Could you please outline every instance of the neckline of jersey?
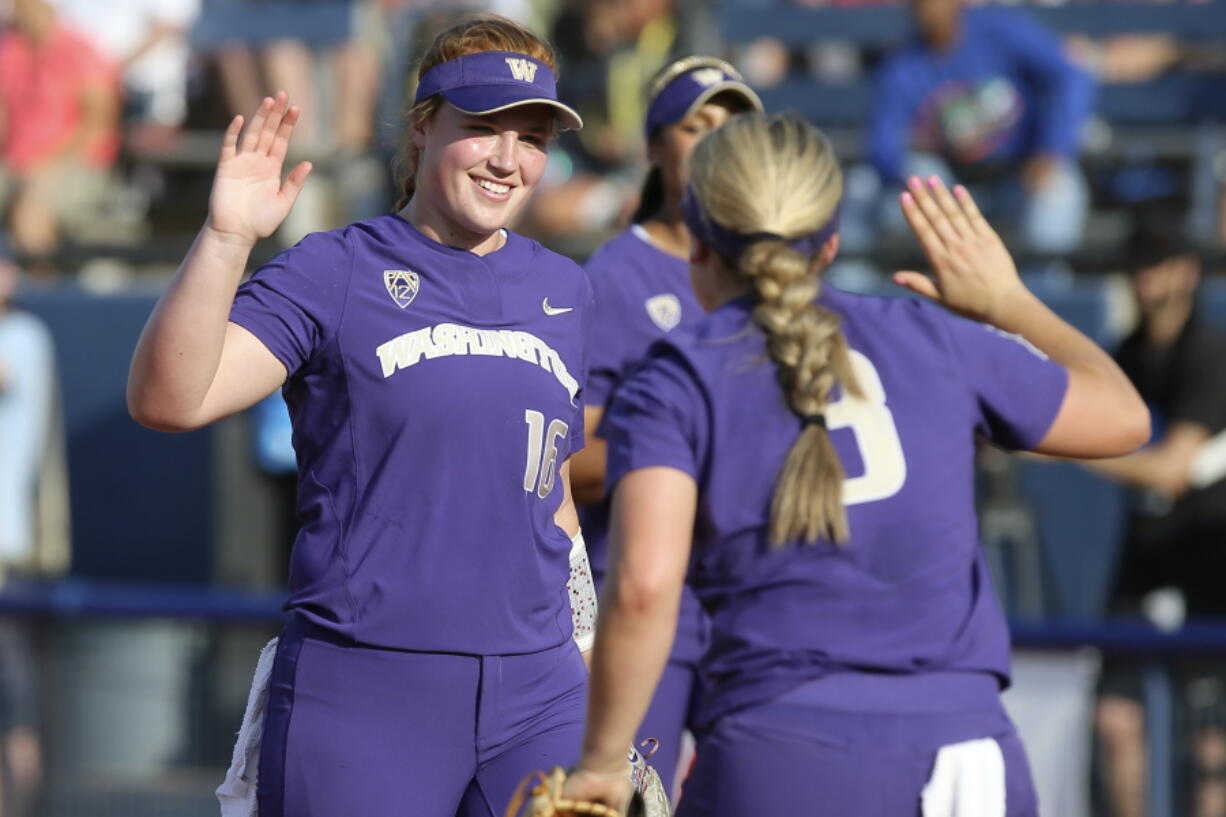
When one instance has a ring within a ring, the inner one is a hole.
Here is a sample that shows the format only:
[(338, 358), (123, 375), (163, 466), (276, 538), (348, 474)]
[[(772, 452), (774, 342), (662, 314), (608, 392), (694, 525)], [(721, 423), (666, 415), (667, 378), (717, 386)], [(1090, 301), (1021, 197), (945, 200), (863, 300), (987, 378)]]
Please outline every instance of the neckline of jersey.
[(479, 255), (467, 249), (451, 246), (435, 240), (421, 232), (416, 226), (395, 211), (384, 216), (399, 225), (398, 229), (406, 235), (416, 244), (453, 260), (460, 258), (479, 263), (506, 278), (513, 278), (529, 272), (531, 268), (532, 242), (509, 229), (502, 229), (506, 239), (501, 247), (484, 255)]
[(688, 270), (688, 262), (684, 259), (678, 257), (656, 244), (647, 230), (641, 223), (635, 223), (630, 226), (628, 232), (641, 241), (651, 249), (668, 260)]

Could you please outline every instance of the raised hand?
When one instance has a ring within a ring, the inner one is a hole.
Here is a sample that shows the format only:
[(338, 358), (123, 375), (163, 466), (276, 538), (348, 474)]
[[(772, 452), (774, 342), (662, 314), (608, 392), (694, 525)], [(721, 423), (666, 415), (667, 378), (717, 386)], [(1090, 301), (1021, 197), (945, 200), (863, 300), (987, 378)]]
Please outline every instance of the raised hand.
[(225, 131), (219, 162), (210, 197), (208, 221), (206, 227), (227, 240), (252, 244), (272, 234), (289, 213), (311, 170), (310, 162), (301, 162), (282, 180), (283, 167), (292, 133), (300, 115), (300, 108), (289, 105), (286, 93), (281, 91), (273, 98), (264, 98), (244, 133), (242, 115), (236, 116)]
[(1000, 238), (983, 217), (969, 193), (962, 186), (956, 186), (952, 194), (936, 176), (925, 181), (913, 176), (900, 199), (903, 212), (932, 266), (933, 278), (914, 271), (899, 271), (892, 277), (896, 283), (933, 300), (962, 315), (980, 321), (995, 324), (1014, 299), (1028, 294), (1018, 275), (1015, 263)]

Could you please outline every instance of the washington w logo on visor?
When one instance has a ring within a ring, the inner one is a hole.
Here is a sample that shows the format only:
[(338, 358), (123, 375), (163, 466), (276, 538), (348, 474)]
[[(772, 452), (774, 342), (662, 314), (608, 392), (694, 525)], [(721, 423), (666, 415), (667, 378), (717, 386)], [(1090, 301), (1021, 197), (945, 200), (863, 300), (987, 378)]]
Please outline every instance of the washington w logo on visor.
[(383, 270), (385, 286), (393, 301), (402, 309), (408, 306), (414, 299), (419, 290), (420, 284), (418, 273), (407, 270)]
[(514, 78), (521, 81), (532, 83), (535, 81), (535, 76), (538, 66), (537, 64), (528, 59), (508, 57), (505, 61), (508, 65)]
[(707, 68), (694, 71), (691, 75), (692, 79), (701, 86), (709, 87), (725, 80), (725, 74), (717, 68)]

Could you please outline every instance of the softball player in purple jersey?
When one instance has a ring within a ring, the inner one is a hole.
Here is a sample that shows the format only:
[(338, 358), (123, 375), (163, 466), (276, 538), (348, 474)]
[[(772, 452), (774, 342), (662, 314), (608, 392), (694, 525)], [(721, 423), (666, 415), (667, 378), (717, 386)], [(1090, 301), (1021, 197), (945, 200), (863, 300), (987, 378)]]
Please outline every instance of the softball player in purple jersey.
[(1023, 750), (997, 696), (1008, 680), (1009, 637), (977, 540), (972, 484), (975, 435), (1009, 448), (1094, 457), (1131, 451), (1148, 436), (1148, 412), (1110, 358), (1026, 291), (1004, 246), (961, 188), (952, 194), (936, 180), (913, 180), (902, 206), (933, 266), (935, 279), (904, 271), (895, 280), (963, 317), (914, 299), (856, 296), (821, 286), (820, 275), (837, 252), (836, 211), (843, 183), (830, 145), (815, 128), (794, 117), (745, 114), (709, 135), (695, 149), (684, 211), (696, 241), (691, 270), (698, 299), (711, 313), (693, 336), (669, 337), (619, 389), (605, 415), (614, 558), (600, 613), (584, 748), (566, 793), (617, 803), (626, 795), (619, 749), (635, 733), (665, 662), (686, 572), (712, 623), (697, 763), (684, 788), (679, 815), (1021, 816), (1038, 813)]
[(265, 100), (244, 134), (237, 118), (226, 132), (207, 223), (152, 317), (136, 351), (129, 388), (130, 410), (144, 424), (173, 431), (195, 428), (245, 408), (281, 387), (292, 414), (300, 475), (299, 513), (303, 523), (292, 556), (288, 621), (273, 660), (258, 760), (258, 808), (260, 816), (498, 815), (525, 772), (574, 759), (581, 733), (587, 672), (572, 639), (568, 558), (578, 526), (568, 487), (568, 456), (583, 446), (584, 324), (590, 316), (591, 290), (581, 268), (504, 228), (524, 204), (544, 172), (547, 146), (556, 126), (578, 128), (579, 116), (556, 100), (551, 48), (510, 21), (489, 17), (466, 20), (440, 35), (424, 58), (409, 123), (405, 199), (398, 212), (305, 238), (237, 288), (249, 251), (280, 224), (310, 171), (304, 162), (281, 181), (282, 161), (299, 112), (282, 95)]
[[(689, 155), (700, 138), (738, 112), (762, 109), (761, 101), (729, 64), (715, 58), (691, 56), (667, 65), (649, 85), (650, 98), (645, 129), (652, 164), (633, 225), (597, 250), (586, 265), (595, 298), (588, 382), (585, 386), (586, 448), (573, 459), (571, 478), (596, 581), (601, 582), (607, 560), (608, 504), (604, 501), (605, 444), (595, 433), (612, 392), (644, 358), (652, 343), (672, 332), (693, 329), (704, 315), (688, 279), (690, 236), (680, 212)], [(706, 645), (706, 621), (696, 597), (687, 589), (683, 593), (678, 629), (668, 663), (637, 740), (658, 739), (660, 747), (651, 759), (668, 791), (672, 792), (683, 730), (690, 725), (698, 697), (698, 662)]]

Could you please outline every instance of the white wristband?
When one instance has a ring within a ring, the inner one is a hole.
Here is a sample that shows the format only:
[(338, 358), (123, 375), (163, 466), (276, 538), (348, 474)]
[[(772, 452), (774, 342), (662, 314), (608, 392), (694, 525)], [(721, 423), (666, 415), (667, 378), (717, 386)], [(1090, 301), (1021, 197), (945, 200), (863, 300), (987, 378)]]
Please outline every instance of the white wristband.
[(594, 642), (597, 607), (597, 596), (583, 536), (581, 531), (572, 538), (572, 547), (569, 558), (570, 568), (567, 589), (572, 612), (573, 638), (582, 653), (591, 649)]

